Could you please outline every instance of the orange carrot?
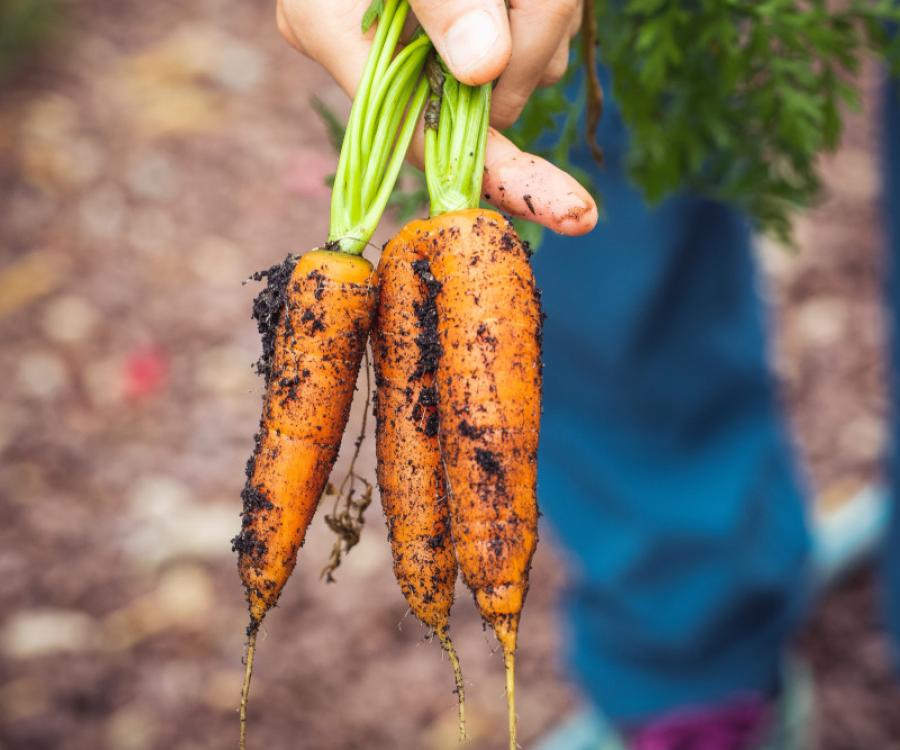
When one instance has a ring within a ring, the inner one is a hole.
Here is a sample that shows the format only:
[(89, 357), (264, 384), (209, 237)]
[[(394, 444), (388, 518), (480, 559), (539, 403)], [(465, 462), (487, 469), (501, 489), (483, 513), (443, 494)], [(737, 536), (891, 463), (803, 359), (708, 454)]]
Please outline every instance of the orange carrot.
[[(265, 613), (274, 606), (296, 562), (297, 555), (338, 453), (374, 311), (375, 297), (371, 284), (372, 266), (361, 257), (387, 205), (424, 106), (429, 85), (421, 73), (431, 45), (421, 34), (397, 50), (410, 10), (408, 0), (379, 0), (363, 15), (362, 33), (378, 21), (342, 141), (332, 194), (328, 240), (324, 250), (314, 251), (269, 271), (269, 287), (257, 300), (255, 312), (265, 337), (262, 363), (267, 389), (257, 446), (247, 468), (242, 529), (233, 542), (250, 609), (245, 673), (240, 708), (240, 749), (245, 748), (247, 704), (257, 632)], [(337, 549), (332, 568), (350, 542), (348, 535)], [(342, 518), (331, 518), (332, 526), (343, 533)], [(361, 512), (363, 504), (353, 505), (352, 488), (345, 501)]]
[(272, 337), (271, 361), (266, 364), (267, 390), (256, 448), (248, 465), (241, 533), (233, 540), (250, 607), (251, 627), (258, 627), (268, 609), (274, 606), (295, 564), (297, 552), (320, 499), (339, 450), (374, 309), (375, 296), (370, 282), (371, 264), (362, 257), (327, 251), (312, 251), (297, 260), (284, 289), (284, 305)]
[(482, 615), (495, 631), (504, 653), (510, 750), (517, 748), (514, 682), (514, 660), (520, 615), (528, 586), (528, 573), (537, 541), (536, 464), (541, 405), (541, 313), (539, 296), (525, 249), (510, 223), (494, 211), (479, 210), (490, 118), (491, 84), (471, 88), (455, 80), (441, 60), (433, 57), (427, 66), (430, 94), (425, 113), (425, 170), (431, 214), (418, 240), (428, 248), (433, 276), (441, 288), (435, 299), (441, 354), (436, 374), (440, 441), (450, 499), (451, 527), (457, 561)]
[(264, 354), (260, 364), (267, 383), (262, 419), (254, 453), (248, 463), (241, 531), (233, 541), (250, 611), (249, 639), (244, 694), (242, 701), (242, 731), (246, 713), (246, 697), (257, 630), (267, 611), (274, 606), (296, 562), (298, 552), (338, 454), (374, 310), (375, 296), (370, 281), (372, 266), (366, 259), (351, 254), (318, 250), (269, 271), (269, 287), (257, 300), (255, 311), (264, 334)]
[(422, 239), (431, 251), (431, 270), (441, 289), (436, 298), (441, 355), (436, 374), (438, 395), (439, 435), (449, 491), (452, 535), (458, 565), (483, 617), (492, 626), (503, 649), (507, 675), (511, 749), (517, 745), (514, 700), (514, 659), (520, 614), (528, 587), (528, 574), (537, 539), (536, 468), (542, 383), (540, 345), (542, 316), (539, 297), (525, 249), (509, 223), (496, 212), (470, 209), (450, 212), (431, 219)]
[(460, 740), (465, 738), (464, 687), (457, 657), (449, 636), (449, 615), (453, 602), (457, 568), (449, 528), (449, 518), (439, 443), (434, 374), (439, 358), (434, 297), (438, 289), (420, 249), (415, 244), (416, 226), (424, 222), (414, 222), (399, 232), (385, 247), (377, 271), (378, 304), (377, 320), (372, 337), (377, 392), (376, 401), (377, 430), (376, 434), (377, 474), (393, 555), (395, 576), (413, 613), (437, 634), (453, 665), (458, 697)]

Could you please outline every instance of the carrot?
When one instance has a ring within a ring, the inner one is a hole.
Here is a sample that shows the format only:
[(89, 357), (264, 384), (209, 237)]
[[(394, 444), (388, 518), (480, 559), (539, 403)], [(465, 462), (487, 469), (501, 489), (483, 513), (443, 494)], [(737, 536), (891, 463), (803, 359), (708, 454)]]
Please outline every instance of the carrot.
[(540, 347), (541, 314), (540, 303), (526, 252), (508, 222), (495, 212), (475, 209), (448, 213), (431, 220), (428, 236), (432, 249), (431, 270), (441, 287), (436, 299), (441, 356), (436, 375), (441, 446), (450, 494), (451, 528), (458, 565), (484, 619), (491, 625), (503, 649), (510, 706), (511, 747), (515, 747), (514, 660), (519, 620), (528, 586), (528, 573), (537, 542), (536, 470), (540, 414), (541, 372)]
[(380, 0), (363, 23), (381, 16), (343, 140), (332, 198), (329, 237), (325, 246), (256, 276), (268, 276), (269, 286), (256, 300), (254, 314), (263, 333), (264, 354), (259, 366), (267, 381), (263, 412), (254, 453), (248, 462), (241, 530), (233, 541), (248, 601), (250, 620), (240, 710), (240, 748), (245, 748), (247, 707), (257, 633), (265, 614), (275, 605), (295, 565), (297, 555), (337, 457), (375, 307), (371, 265), (361, 255), (385, 209), (425, 102), (428, 86), (421, 73), (429, 47), (427, 37), (418, 37), (393, 56), (410, 9), (406, 0)]
[(393, 572), (414, 615), (436, 633), (453, 666), (458, 700), (460, 741), (465, 739), (464, 685), (456, 653), (449, 635), (449, 618), (458, 570), (450, 535), (449, 516), (438, 433), (434, 375), (440, 352), (437, 337), (434, 298), (438, 288), (428, 269), (428, 261), (415, 243), (417, 221), (403, 228), (385, 247), (377, 271), (378, 304), (377, 321), (372, 337), (376, 382), (376, 437), (377, 475), (393, 556)]
[(247, 468), (242, 529), (233, 544), (239, 555), (239, 569), (247, 591), (252, 630), (257, 628), (268, 609), (274, 606), (295, 564), (298, 551), (334, 464), (348, 417), (359, 368), (374, 310), (375, 296), (370, 281), (372, 266), (365, 258), (337, 252), (313, 250), (297, 260), (284, 289), (284, 310), (274, 330), (263, 412), (256, 448)]
[(446, 474), (454, 549), (463, 579), (473, 593), (479, 611), (493, 629), (503, 650), (506, 673), (510, 749), (517, 748), (514, 682), (514, 661), (520, 616), (528, 586), (528, 573), (537, 542), (536, 476), (541, 394), (541, 304), (526, 250), (509, 222), (495, 212), (478, 209), (490, 104), (490, 86), (468, 88), (432, 65), (428, 73), (433, 93), (426, 109), (426, 174), (433, 216), (421, 228), (418, 242), (428, 249), (431, 271), (440, 289), (435, 298), (440, 354), (436, 377), (440, 446)]
[[(375, 295), (370, 281), (372, 265), (364, 258), (340, 252), (312, 251), (294, 262), (291, 258), (277, 271), (270, 271), (270, 286), (257, 301), (257, 312), (262, 327), (275, 324), (268, 332), (262, 363), (267, 389), (256, 447), (248, 465), (243, 498), (242, 529), (233, 541), (250, 611), (247, 675), (241, 713), (245, 724), (247, 694), (257, 631), (265, 614), (276, 603), (296, 562), (297, 555), (335, 462), (346, 425), (359, 368), (374, 311)], [(279, 303), (273, 311), (269, 306), (274, 296)], [(259, 315), (261, 307), (268, 315)]]

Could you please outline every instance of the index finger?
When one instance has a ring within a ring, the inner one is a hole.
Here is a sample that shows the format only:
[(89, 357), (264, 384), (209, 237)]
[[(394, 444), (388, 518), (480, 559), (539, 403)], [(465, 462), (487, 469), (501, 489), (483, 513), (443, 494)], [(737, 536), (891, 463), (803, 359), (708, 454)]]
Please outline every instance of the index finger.
[(592, 231), (598, 220), (598, 210), (595, 202), (586, 189), (570, 175), (543, 158), (522, 151), (492, 127), (489, 132), (482, 190), (485, 200), (509, 214), (536, 222), (561, 235), (582, 235)]

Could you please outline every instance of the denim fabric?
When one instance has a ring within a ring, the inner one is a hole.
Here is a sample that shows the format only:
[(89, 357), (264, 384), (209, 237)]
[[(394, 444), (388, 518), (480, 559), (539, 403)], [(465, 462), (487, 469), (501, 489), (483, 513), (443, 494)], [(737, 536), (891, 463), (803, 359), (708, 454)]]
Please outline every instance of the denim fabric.
[[(570, 559), (573, 578), (566, 595), (569, 659), (588, 696), (617, 724), (630, 723), (674, 708), (715, 702), (738, 693), (775, 690), (784, 645), (806, 604), (806, 567), (809, 545), (801, 492), (769, 368), (764, 307), (747, 224), (735, 210), (695, 196), (680, 195), (650, 209), (624, 177), (622, 159), (627, 135), (613, 104), (608, 105), (600, 134), (608, 166), (596, 173), (606, 217), (591, 235), (577, 239), (548, 238), (534, 260), (546, 310), (544, 411), (539, 488), (541, 508)], [(585, 150), (575, 156), (583, 166), (595, 170)]]

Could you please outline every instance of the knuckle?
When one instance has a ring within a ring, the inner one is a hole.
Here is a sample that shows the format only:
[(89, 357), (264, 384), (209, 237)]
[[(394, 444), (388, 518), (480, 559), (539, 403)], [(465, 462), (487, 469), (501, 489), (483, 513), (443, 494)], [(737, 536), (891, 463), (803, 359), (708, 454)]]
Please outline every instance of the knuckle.
[(541, 86), (549, 86), (553, 85), (561, 80), (565, 74), (568, 68), (568, 59), (569, 55), (568, 44), (550, 59), (541, 80)]
[(545, 71), (540, 83), (541, 87), (549, 87), (554, 85), (562, 79), (567, 69), (564, 67), (551, 66)]

